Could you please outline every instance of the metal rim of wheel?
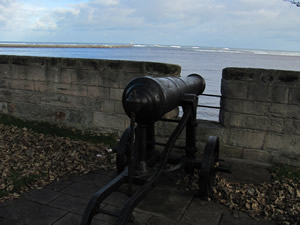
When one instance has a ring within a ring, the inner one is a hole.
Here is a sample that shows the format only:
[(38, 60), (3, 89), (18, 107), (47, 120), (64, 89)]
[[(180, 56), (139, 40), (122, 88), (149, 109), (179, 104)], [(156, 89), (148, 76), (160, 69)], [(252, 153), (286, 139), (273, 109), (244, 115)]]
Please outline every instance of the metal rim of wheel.
[(128, 160), (129, 148), (130, 142), (131, 128), (127, 128), (122, 135), (117, 148), (116, 149), (116, 164), (117, 170), (120, 174), (123, 171), (128, 164)]
[(215, 136), (209, 136), (209, 137), (204, 150), (203, 157), (201, 165), (201, 169), (199, 173), (199, 186), (199, 193), (200, 197), (205, 198), (209, 197), (211, 196), (212, 186), (214, 185), (216, 173), (216, 164), (219, 158), (219, 138)]

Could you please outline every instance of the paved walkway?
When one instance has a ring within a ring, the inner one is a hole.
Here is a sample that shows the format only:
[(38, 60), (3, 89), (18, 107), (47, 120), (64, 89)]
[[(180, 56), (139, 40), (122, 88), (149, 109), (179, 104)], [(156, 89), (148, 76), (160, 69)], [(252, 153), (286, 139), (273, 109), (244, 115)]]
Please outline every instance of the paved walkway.
[[(0, 225), (75, 225), (80, 224), (82, 214), (92, 194), (117, 175), (114, 171), (97, 171), (81, 176), (72, 176), (65, 180), (58, 181), (51, 184), (42, 189), (33, 191), (25, 194), (19, 199), (0, 204)], [(204, 201), (194, 196), (188, 192), (178, 190), (171, 178), (165, 178), (138, 206), (134, 212), (135, 220), (133, 224), (138, 225), (234, 225), (238, 224), (247, 225), (264, 225), (271, 224), (270, 222), (253, 220), (244, 213), (238, 212), (231, 212), (223, 206), (212, 202)], [(259, 167), (248, 165), (244, 163), (240, 164), (235, 162), (233, 167), (234, 173), (229, 179), (239, 179), (238, 173), (245, 169), (240, 178), (250, 181), (252, 176), (258, 182), (267, 179), (268, 175), (264, 166), (260, 171)], [(120, 195), (113, 195), (105, 201), (104, 208), (113, 209), (124, 203), (124, 198)], [(104, 225), (113, 224), (112, 217), (101, 215), (97, 215), (93, 221), (92, 225)], [(254, 172), (251, 168), (255, 168)], [(254, 177), (256, 173), (258, 177)]]

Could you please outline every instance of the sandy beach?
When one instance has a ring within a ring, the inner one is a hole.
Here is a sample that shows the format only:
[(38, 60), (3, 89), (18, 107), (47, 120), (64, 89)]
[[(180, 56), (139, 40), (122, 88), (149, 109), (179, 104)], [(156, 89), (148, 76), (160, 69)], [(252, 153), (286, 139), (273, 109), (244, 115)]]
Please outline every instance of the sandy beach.
[(133, 45), (110, 45), (92, 44), (24, 44), (6, 43), (2, 43), (4, 44), (0, 44), (0, 47), (17, 48), (126, 48), (133, 47)]

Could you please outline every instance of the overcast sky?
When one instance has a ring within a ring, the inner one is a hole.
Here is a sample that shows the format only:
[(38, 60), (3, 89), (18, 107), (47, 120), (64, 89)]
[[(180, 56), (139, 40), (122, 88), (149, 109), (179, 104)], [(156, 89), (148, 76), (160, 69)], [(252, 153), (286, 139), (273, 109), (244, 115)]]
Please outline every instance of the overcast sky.
[(300, 8), (283, 0), (176, 0), (52, 0), (0, 0), (0, 41), (82, 42), (107, 43), (161, 44), (218, 47), (227, 47), (261, 49), (288, 50), (300, 51)]

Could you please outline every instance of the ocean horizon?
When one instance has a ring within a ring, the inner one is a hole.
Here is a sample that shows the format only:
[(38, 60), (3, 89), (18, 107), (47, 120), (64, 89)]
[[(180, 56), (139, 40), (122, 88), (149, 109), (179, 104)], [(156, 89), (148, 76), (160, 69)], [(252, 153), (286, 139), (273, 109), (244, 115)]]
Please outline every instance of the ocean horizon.
[[(180, 75), (185, 76), (194, 73), (200, 74), (206, 81), (206, 88), (204, 92), (206, 94), (220, 95), (220, 88), (221, 84), (222, 70), (227, 67), (234, 67), (257, 68), (287, 70), (291, 70), (300, 71), (300, 52), (272, 50), (246, 49), (193, 46), (145, 44), (123, 43), (79, 43), (57, 42), (2, 42), (0, 44), (0, 55), (15, 55), (30, 56), (53, 57), (82, 58), (119, 60), (146, 61), (176, 64), (181, 66), (182, 70)], [(204, 118), (210, 120), (218, 120), (219, 110), (213, 109), (201, 108), (198, 113), (200, 118)], [(59, 48), (55, 47), (51, 48), (29, 47), (1, 47), (1, 44), (30, 45), (37, 45), (41, 44), (54, 45), (69, 45), (69, 48)], [(199, 100), (201, 105), (219, 106), (219, 98), (200, 96)], [(110, 45), (126, 46), (127, 47), (110, 48), (92, 47), (96, 45), (101, 45), (105, 46)], [(76, 47), (72, 48), (72, 45), (88, 45), (84, 48)]]

